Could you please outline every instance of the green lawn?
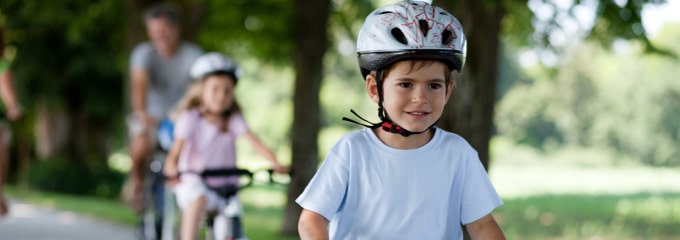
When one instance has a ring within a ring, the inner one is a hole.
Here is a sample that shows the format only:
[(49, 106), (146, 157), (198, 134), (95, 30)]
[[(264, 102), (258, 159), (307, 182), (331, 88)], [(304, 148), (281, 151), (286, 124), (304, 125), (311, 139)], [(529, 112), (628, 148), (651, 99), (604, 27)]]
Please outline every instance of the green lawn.
[(509, 239), (678, 239), (680, 235), (680, 193), (646, 193), (615, 195), (595, 195), (577, 194), (543, 195), (513, 198), (505, 200), (505, 205), (496, 210), (496, 215)]
[(680, 239), (680, 168), (666, 168), (642, 166), (630, 159), (623, 159), (613, 154), (592, 149), (579, 149), (563, 148), (548, 154), (506, 142), (497, 137), (493, 145), (493, 160), (489, 176), (506, 203), (494, 212), (509, 239), (675, 239)]

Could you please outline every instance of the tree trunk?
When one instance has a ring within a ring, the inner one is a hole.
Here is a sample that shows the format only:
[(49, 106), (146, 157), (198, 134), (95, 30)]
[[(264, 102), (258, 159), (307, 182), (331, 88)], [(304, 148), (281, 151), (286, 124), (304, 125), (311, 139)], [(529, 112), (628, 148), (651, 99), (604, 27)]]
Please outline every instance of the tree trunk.
[(297, 235), (297, 224), (301, 208), (293, 201), (303, 190), (316, 171), (319, 159), (317, 140), (320, 127), (320, 109), (319, 94), (323, 73), (323, 59), (328, 43), (326, 30), (330, 8), (330, 0), (295, 0), (296, 27), (294, 31), (295, 48), (294, 53), (294, 66), (296, 72), (294, 94), (294, 113), (291, 131), (292, 151), (292, 167), (294, 174), (288, 188), (284, 224), (281, 234), (288, 235)]
[(457, 4), (457, 8), (442, 6), (451, 11), (461, 22), (467, 37), (467, 57), (462, 75), (458, 75), (456, 86), (440, 123), (441, 128), (458, 133), (462, 136), (478, 151), (480, 159), (487, 171), (490, 163), (489, 144), (493, 131), (493, 121), (496, 89), (498, 74), (500, 34), (500, 25), (503, 14), (503, 10), (501, 2), (496, 0), (493, 4), (488, 1), (464, 0)]
[(45, 159), (61, 151), (68, 144), (69, 134), (71, 127), (68, 114), (63, 109), (49, 106), (44, 98), (37, 101), (35, 107), (36, 111), (35, 132), (35, 149), (38, 159)]

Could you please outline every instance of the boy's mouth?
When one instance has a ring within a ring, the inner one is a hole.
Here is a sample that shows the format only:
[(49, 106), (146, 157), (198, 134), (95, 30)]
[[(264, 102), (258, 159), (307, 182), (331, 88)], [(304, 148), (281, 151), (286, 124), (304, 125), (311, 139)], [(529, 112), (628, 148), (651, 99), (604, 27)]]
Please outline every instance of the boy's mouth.
[(412, 112), (407, 112), (407, 114), (417, 116), (424, 116), (429, 114), (429, 112), (414, 111)]

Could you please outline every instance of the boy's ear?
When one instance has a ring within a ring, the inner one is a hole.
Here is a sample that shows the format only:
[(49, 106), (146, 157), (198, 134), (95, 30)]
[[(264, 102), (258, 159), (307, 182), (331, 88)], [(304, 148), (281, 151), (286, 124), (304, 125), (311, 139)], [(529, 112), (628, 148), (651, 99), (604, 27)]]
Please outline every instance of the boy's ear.
[(368, 74), (366, 77), (366, 87), (367, 93), (371, 100), (378, 104), (379, 101), (379, 95), (378, 90), (377, 81), (374, 74)]

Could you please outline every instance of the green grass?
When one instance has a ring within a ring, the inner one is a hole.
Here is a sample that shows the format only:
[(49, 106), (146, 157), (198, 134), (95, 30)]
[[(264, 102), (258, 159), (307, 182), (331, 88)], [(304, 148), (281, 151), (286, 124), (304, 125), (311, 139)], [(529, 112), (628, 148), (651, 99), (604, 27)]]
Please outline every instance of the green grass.
[(114, 200), (83, 196), (77, 196), (64, 194), (45, 192), (41, 192), (15, 188), (11, 186), (6, 186), (7, 196), (25, 201), (53, 209), (57, 209), (71, 211), (90, 216), (109, 220), (118, 223), (132, 226), (136, 221), (135, 215), (131, 209), (119, 201)]
[(594, 149), (572, 148), (562, 148), (549, 153), (545, 153), (519, 145), (515, 145), (502, 138), (495, 138), (492, 152), (494, 161), (490, 173), (491, 179), (500, 195), (504, 198), (505, 204), (494, 212), (509, 239), (680, 239), (680, 184), (678, 184), (680, 167), (651, 167), (638, 164), (635, 160), (622, 158), (614, 153)]
[(674, 193), (646, 193), (615, 195), (599, 195), (577, 194), (543, 195), (505, 199), (505, 204), (494, 212), (509, 239), (677, 239), (680, 235), (680, 193)]

